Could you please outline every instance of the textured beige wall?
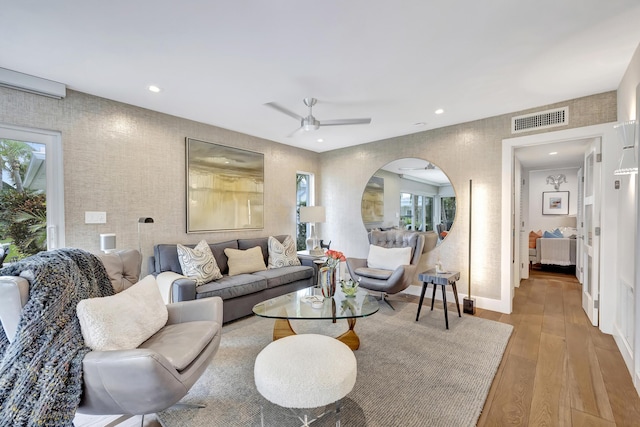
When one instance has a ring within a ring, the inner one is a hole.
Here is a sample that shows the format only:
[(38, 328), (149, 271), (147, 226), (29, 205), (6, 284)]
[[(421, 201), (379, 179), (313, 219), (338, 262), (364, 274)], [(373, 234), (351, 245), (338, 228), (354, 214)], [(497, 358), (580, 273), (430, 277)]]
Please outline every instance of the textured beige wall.
[[(144, 225), (143, 253), (147, 256), (152, 253), (152, 245), (158, 243), (190, 243), (201, 240), (220, 241), (236, 238), (295, 233), (295, 175), (298, 170), (316, 172), (319, 154), (239, 133), (69, 90), (65, 99), (56, 100), (0, 87), (0, 122), (12, 125), (61, 131), (63, 147), (65, 186), (66, 245), (99, 251), (99, 233), (116, 232), (118, 248), (138, 248), (137, 219), (141, 216), (153, 217), (156, 223)], [(207, 141), (263, 153), (265, 157), (265, 221), (263, 230), (186, 234), (185, 181), (185, 140), (187, 136)], [(107, 211), (107, 223), (97, 225), (84, 223), (84, 211)]]
[[(366, 256), (368, 247), (365, 229), (360, 216), (361, 195), (370, 176), (387, 162), (404, 157), (415, 157), (433, 161), (447, 173), (458, 195), (458, 217), (450, 235), (442, 245), (422, 258), (421, 267), (433, 266), (439, 257), (447, 268), (461, 270), (463, 283), (467, 282), (468, 195), (470, 178), (474, 183), (474, 255), (472, 269), (475, 295), (484, 297), (500, 298), (500, 260), (501, 140), (510, 136), (510, 116), (569, 105), (570, 111), (569, 126), (550, 129), (556, 130), (616, 121), (616, 92), (611, 92), (541, 107), (531, 110), (385, 140), (320, 154), (85, 94), (69, 90), (64, 100), (56, 100), (0, 87), (0, 123), (62, 131), (65, 185), (66, 244), (94, 251), (99, 249), (98, 234), (108, 232), (116, 232), (119, 248), (137, 247), (137, 217), (152, 216), (156, 224), (143, 226), (150, 236), (143, 239), (143, 252), (148, 256), (154, 243), (175, 242), (220, 241), (240, 237), (252, 237), (295, 233), (295, 173), (299, 170), (317, 173), (316, 185), (320, 204), (327, 207), (327, 222), (320, 227), (320, 237), (332, 241), (332, 247), (352, 256)], [(185, 136), (265, 153), (265, 230), (190, 234), (185, 233), (185, 141)], [(84, 211), (106, 211), (108, 222), (102, 225), (84, 224)]]
[(616, 92), (609, 92), (506, 115), (500, 116), (323, 153), (320, 170), (323, 182), (320, 203), (327, 207), (327, 223), (323, 224), (320, 234), (323, 238), (332, 240), (332, 247), (353, 256), (367, 257), (368, 249), (366, 232), (360, 217), (360, 199), (368, 178), (383, 165), (398, 158), (415, 157), (432, 161), (444, 170), (452, 182), (458, 198), (457, 217), (451, 232), (442, 244), (422, 258), (420, 269), (432, 268), (439, 257), (446, 269), (455, 269), (461, 271), (462, 292), (466, 293), (468, 273), (469, 179), (473, 180), (474, 205), (472, 279), (475, 296), (499, 299), (500, 293), (501, 156), (502, 140), (511, 137), (510, 124), (511, 116), (569, 105), (569, 125), (548, 130), (552, 131), (616, 121)]

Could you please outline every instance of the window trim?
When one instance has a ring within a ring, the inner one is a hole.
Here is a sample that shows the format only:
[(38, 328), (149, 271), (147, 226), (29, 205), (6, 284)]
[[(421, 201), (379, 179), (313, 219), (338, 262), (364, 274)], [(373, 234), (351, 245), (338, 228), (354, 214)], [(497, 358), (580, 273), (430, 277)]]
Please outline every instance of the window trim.
[(34, 128), (23, 127), (0, 123), (0, 138), (12, 139), (43, 144), (46, 146), (46, 167), (47, 189), (46, 193), (47, 213), (47, 250), (65, 247), (65, 223), (64, 200), (64, 183), (63, 156), (61, 132)]

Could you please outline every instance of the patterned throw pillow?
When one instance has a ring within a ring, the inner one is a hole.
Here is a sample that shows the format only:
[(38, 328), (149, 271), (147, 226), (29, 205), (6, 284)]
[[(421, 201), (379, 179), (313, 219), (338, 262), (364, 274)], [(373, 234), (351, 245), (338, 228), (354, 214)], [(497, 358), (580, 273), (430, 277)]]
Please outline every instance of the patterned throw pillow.
[(275, 237), (271, 236), (268, 239), (268, 251), (269, 255), (268, 260), (268, 268), (270, 269), (288, 266), (297, 266), (301, 265), (300, 261), (297, 256), (296, 244), (290, 235), (288, 235), (281, 244)]
[(256, 246), (245, 250), (226, 248), (223, 251), (228, 258), (229, 276), (233, 276), (246, 273), (253, 273), (259, 271), (263, 271), (267, 269), (264, 260), (262, 250), (260, 246)]
[(201, 240), (193, 249), (177, 244), (178, 257), (181, 268), (184, 275), (195, 280), (197, 286), (219, 279), (223, 277), (209, 246), (205, 240)]

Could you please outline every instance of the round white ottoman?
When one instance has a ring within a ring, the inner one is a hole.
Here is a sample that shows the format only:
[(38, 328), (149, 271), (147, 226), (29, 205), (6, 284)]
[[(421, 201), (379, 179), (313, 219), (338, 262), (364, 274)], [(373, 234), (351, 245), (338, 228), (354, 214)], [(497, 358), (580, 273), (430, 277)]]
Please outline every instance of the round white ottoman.
[(352, 350), (345, 344), (328, 336), (313, 334), (301, 334), (281, 338), (271, 343), (260, 352), (256, 359), (254, 367), (254, 376), (257, 389), (270, 402), (286, 408), (316, 408), (336, 402), (348, 394), (355, 384), (357, 371), (357, 362)]

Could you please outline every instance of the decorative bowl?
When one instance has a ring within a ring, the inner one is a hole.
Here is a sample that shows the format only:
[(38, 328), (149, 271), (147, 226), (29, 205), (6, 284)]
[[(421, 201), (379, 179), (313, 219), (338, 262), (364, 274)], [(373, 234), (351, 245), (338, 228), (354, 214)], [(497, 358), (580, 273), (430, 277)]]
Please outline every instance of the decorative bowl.
[(352, 280), (348, 280), (348, 281), (341, 280), (340, 283), (342, 291), (347, 297), (353, 297), (356, 295), (358, 287), (358, 283)]

